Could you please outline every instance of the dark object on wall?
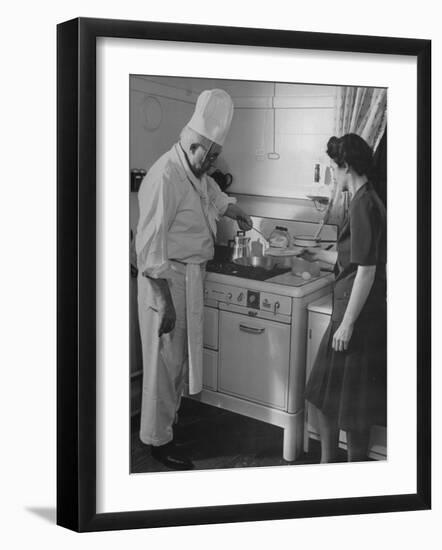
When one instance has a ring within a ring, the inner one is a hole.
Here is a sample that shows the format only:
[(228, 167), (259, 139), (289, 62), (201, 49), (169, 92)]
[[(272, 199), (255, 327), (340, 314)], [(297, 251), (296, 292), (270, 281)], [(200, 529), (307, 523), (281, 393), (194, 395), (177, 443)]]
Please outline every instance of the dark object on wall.
[(233, 181), (233, 177), (232, 174), (228, 173), (225, 174), (218, 169), (211, 174), (210, 175), (217, 183), (221, 190), (221, 191), (225, 192), (227, 188), (231, 185)]
[(387, 126), (376, 150), (373, 157), (374, 172), (373, 179), (373, 186), (386, 207), (387, 203)]
[(131, 229), (130, 232), (130, 264), (131, 274), (132, 278), (136, 278), (138, 275), (138, 270), (136, 265), (137, 261), (133, 231)]
[(143, 169), (131, 169), (130, 176), (130, 188), (131, 192), (138, 192), (142, 181), (147, 172)]

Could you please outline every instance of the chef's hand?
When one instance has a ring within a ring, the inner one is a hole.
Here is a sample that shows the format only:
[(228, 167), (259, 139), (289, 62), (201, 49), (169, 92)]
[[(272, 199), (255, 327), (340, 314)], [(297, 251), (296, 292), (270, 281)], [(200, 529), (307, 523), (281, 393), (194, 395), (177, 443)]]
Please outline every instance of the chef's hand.
[(136, 266), (131, 263), (130, 265), (131, 275), (134, 278), (136, 278), (138, 274), (138, 270)]
[(348, 347), (354, 328), (353, 324), (349, 324), (342, 322), (336, 331), (333, 336), (332, 348), (336, 351), (347, 351)]
[(170, 332), (174, 329), (176, 321), (176, 313), (174, 305), (167, 280), (159, 278), (153, 278), (143, 271), (143, 275), (149, 278), (153, 287), (155, 295), (156, 307), (154, 310), (158, 312), (160, 319), (160, 324), (158, 334), (159, 337)]
[(161, 301), (158, 308), (158, 312), (160, 317), (160, 325), (158, 335), (160, 337), (164, 334), (168, 334), (174, 329), (176, 321), (176, 313), (174, 305), (172, 299), (166, 299), (165, 301)]
[(253, 223), (251, 219), (238, 205), (234, 203), (230, 203), (228, 206), (224, 215), (233, 219), (237, 222), (240, 229), (244, 231), (248, 231), (253, 228)]
[(247, 214), (243, 213), (242, 215), (238, 215), (236, 219), (237, 222), (240, 229), (244, 231), (248, 231), (253, 228), (253, 223), (251, 219)]

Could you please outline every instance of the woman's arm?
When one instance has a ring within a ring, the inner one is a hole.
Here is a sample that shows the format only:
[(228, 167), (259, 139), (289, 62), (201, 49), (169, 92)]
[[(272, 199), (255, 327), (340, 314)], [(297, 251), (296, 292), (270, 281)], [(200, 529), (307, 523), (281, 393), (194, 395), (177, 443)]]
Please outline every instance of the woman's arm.
[(366, 266), (359, 265), (357, 271), (350, 297), (342, 322), (334, 334), (332, 346), (335, 351), (346, 351), (353, 331), (354, 325), (366, 301), (374, 281), (376, 270), (376, 265)]

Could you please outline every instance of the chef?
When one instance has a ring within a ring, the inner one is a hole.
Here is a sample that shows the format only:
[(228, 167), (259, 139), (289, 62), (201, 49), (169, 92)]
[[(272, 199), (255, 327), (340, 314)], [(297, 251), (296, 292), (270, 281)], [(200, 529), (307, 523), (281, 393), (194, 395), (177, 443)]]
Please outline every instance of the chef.
[(185, 382), (188, 382), (190, 395), (202, 391), (203, 280), (205, 263), (214, 256), (214, 240), (216, 233), (216, 220), (223, 215), (235, 219), (241, 229), (248, 230), (253, 226), (250, 217), (243, 212), (234, 199), (222, 193), (216, 183), (207, 173), (213, 166), (222, 150), (233, 116), (233, 101), (223, 89), (204, 90), (198, 97), (194, 113), (181, 133), (179, 141), (152, 166), (143, 181), (138, 194), (140, 211), (136, 240), (138, 275), (138, 307), (143, 359), (143, 385), (140, 436), (141, 442), (151, 446), (151, 455), (171, 469), (192, 469), (193, 463), (174, 442), (174, 427)]

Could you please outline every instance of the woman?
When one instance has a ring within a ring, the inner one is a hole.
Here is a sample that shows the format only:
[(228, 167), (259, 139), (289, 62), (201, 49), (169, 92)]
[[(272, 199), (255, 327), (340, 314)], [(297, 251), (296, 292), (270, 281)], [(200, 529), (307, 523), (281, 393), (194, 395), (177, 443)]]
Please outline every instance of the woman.
[(383, 204), (374, 190), (370, 181), (372, 166), (372, 150), (362, 138), (355, 134), (348, 134), (340, 138), (332, 137), (327, 144), (327, 153), (330, 158), (338, 191), (348, 191), (351, 198), (348, 214), (339, 233), (336, 252), (312, 248), (306, 252), (309, 259), (325, 261), (335, 266), (335, 279), (333, 295), (333, 310), (330, 324), (322, 341), (306, 389), (306, 399), (317, 408), (321, 441), (321, 462), (337, 461), (339, 429), (347, 431), (348, 461), (366, 460), (367, 456), (370, 428), (374, 424), (385, 425), (386, 417), (386, 212)]

